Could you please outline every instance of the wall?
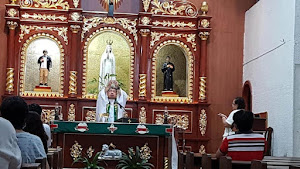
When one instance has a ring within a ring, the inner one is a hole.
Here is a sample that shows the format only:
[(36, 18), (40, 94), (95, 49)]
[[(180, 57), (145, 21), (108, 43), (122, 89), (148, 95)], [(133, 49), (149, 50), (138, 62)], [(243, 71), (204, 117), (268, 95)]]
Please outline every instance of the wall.
[[(9, 3), (8, 2), (8, 0), (1, 0), (0, 3), (0, 45), (1, 43), (0, 52), (0, 61), (1, 59), (0, 66), (0, 96), (4, 95), (5, 87), (6, 79), (5, 81), (6, 75), (6, 71), (7, 45), (7, 34), (6, 32), (8, 31), (6, 25), (5, 18), (4, 20), (5, 14), (5, 4)], [(0, 102), (2, 100), (1, 96), (0, 98)]]
[(268, 125), (274, 128), (274, 136), (272, 148), (274, 156), (293, 156), (293, 135), (293, 108), (294, 58), (294, 36), (295, 0), (290, 0), (288, 4), (284, 1), (278, 0), (261, 0), (246, 13), (244, 48), (244, 56), (243, 81), (250, 80), (252, 87), (252, 109), (254, 113), (268, 112)]

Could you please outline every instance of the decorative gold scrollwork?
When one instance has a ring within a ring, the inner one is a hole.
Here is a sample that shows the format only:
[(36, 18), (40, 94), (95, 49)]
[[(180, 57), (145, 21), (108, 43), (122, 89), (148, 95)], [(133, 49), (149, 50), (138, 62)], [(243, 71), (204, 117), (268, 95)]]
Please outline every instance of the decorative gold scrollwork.
[(200, 100), (206, 100), (206, 77), (200, 77), (200, 81), (199, 92), (199, 96)]
[(73, 4), (76, 9), (79, 5), (79, 0), (73, 0)]
[(148, 143), (145, 143), (143, 147), (141, 147), (140, 152), (141, 154), (140, 155), (141, 159), (149, 160), (151, 157), (151, 152), (152, 152), (149, 146), (148, 147)]
[(67, 93), (72, 94), (77, 94), (77, 71), (70, 71), (70, 75), (69, 86), (69, 92)]
[(196, 9), (195, 5), (190, 2), (177, 1), (165, 2), (162, 3), (158, 0), (154, 0), (151, 2), (153, 6), (151, 10), (151, 13), (156, 14), (161, 14), (174, 15), (189, 16), (193, 17), (197, 16), (198, 12), (197, 7)]
[(207, 19), (203, 19), (202, 21), (201, 19), (200, 25), (204, 28), (208, 28), (210, 24), (210, 23)]
[(23, 7), (27, 7), (31, 8), (29, 7), (40, 8), (44, 8), (61, 9), (67, 10), (69, 9), (69, 5), (67, 1), (61, 0), (42, 0), (44, 1), (38, 0), (21, 0), (20, 2), (20, 6)]
[(14, 91), (14, 68), (7, 68), (6, 79), (6, 90), (9, 94), (10, 93)]
[(87, 155), (89, 159), (90, 158), (93, 156), (93, 152), (96, 151), (91, 147), (93, 146), (90, 146), (87, 151)]
[(42, 112), (42, 119), (43, 123), (49, 124), (49, 123), (55, 119), (55, 110), (53, 109), (43, 109)]
[(73, 159), (74, 160), (75, 160), (80, 157), (83, 149), (81, 145), (76, 141), (75, 140), (75, 145), (74, 143), (70, 149), (70, 154)]
[(206, 132), (207, 123), (207, 119), (206, 110), (204, 109), (202, 109), (200, 114), (199, 121), (199, 126), (201, 135), (204, 136)]
[[(181, 128), (185, 130), (188, 129), (189, 125), (189, 116), (185, 114), (184, 115), (170, 114), (169, 113), (168, 121), (169, 123), (174, 125), (174, 127)], [(164, 118), (162, 114), (156, 114), (156, 117), (155, 124), (163, 124), (164, 120)]]
[(175, 28), (174, 27), (184, 28), (182, 27), (188, 27), (192, 28), (196, 26), (196, 25), (191, 22), (186, 23), (182, 21), (183, 22), (177, 21), (171, 21), (173, 22), (169, 21), (165, 21), (165, 20), (163, 21), (157, 21), (153, 22), (153, 26), (154, 25), (156, 26), (161, 25), (165, 27), (166, 26)]
[(139, 86), (139, 96), (141, 97), (145, 97), (146, 95), (146, 74), (140, 74), (139, 81), (140, 81)]
[(44, 14), (37, 14), (35, 13), (31, 15), (32, 14), (25, 13), (21, 15), (23, 18), (27, 19), (29, 18), (41, 20), (54, 20), (52, 21), (58, 20), (58, 19), (62, 21), (66, 21), (67, 19), (68, 18), (63, 15), (60, 15), (58, 16), (54, 14), (53, 15), (51, 14), (48, 15)]
[(141, 22), (143, 25), (149, 25), (150, 21), (150, 18), (148, 17), (142, 17)]
[(12, 8), (11, 7), (8, 11), (7, 9), (7, 13), (9, 17), (14, 17), (18, 14), (17, 13), (16, 9)]
[(205, 154), (206, 153), (205, 146), (203, 145), (201, 145), (199, 151), (200, 154)]
[(91, 122), (96, 122), (96, 111), (94, 110), (89, 110), (88, 112), (87, 110), (86, 118), (85, 116), (86, 121)]
[(169, 161), (168, 157), (164, 157), (164, 169), (168, 169), (169, 167)]
[(78, 32), (80, 29), (81, 28), (80, 25), (71, 25), (70, 27), (72, 31), (72, 33), (76, 33), (74, 34), (78, 33)]
[(139, 113), (139, 123), (144, 124), (146, 123), (146, 111), (145, 107), (141, 107), (141, 109)]
[(80, 15), (78, 12), (73, 12), (71, 15), (71, 19), (74, 21), (79, 21), (81, 16)]
[(75, 105), (74, 104), (70, 104), (68, 114), (68, 121), (75, 121)]
[(147, 12), (149, 8), (150, 4), (150, 0), (142, 0), (143, 4), (144, 11)]
[(23, 39), (25, 35), (30, 33), (31, 30), (42, 30), (57, 31), (59, 36), (61, 36), (64, 40), (67, 46), (68, 44), (68, 38), (67, 34), (68, 28), (66, 27), (51, 27), (43, 26), (27, 25), (20, 25), (21, 32), (20, 31), (19, 40), (20, 43), (22, 39)]
[(83, 40), (84, 36), (85, 33), (90, 31), (89, 30), (93, 27), (97, 27), (100, 24), (104, 23), (111, 24), (118, 24), (124, 28), (125, 29), (126, 29), (133, 35), (136, 42), (136, 44), (138, 39), (136, 26), (137, 24), (137, 19), (133, 20), (129, 20), (128, 18), (121, 18), (99, 17), (93, 17), (91, 18), (84, 18), (83, 21), (84, 24), (82, 29), (81, 40)]

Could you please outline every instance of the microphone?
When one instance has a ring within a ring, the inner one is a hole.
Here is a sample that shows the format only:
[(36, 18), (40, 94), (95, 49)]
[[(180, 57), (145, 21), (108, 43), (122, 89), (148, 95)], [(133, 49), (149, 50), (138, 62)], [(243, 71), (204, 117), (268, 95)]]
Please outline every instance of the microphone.
[(126, 116), (128, 116), (127, 111), (126, 113), (125, 107), (121, 105), (118, 101), (115, 101), (116, 105), (117, 103), (123, 111), (123, 116), (127, 118)]

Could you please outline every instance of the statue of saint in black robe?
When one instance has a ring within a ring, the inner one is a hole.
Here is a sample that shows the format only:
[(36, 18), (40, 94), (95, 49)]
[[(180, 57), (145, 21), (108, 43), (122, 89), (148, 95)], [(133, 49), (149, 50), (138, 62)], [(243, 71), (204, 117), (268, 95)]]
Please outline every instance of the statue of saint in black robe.
[(175, 71), (175, 67), (174, 64), (169, 61), (170, 57), (167, 57), (167, 59), (165, 63), (163, 64), (162, 71), (164, 74), (164, 91), (173, 91), (173, 72)]

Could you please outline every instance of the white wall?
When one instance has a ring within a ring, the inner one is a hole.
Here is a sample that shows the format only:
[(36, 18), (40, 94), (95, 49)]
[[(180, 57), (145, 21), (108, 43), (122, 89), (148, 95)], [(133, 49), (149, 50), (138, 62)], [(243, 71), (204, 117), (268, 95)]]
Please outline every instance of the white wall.
[(268, 125), (274, 128), (273, 146), (272, 144), (273, 155), (278, 156), (293, 156), (293, 139), (294, 135), (293, 132), (294, 124), (293, 119), (294, 115), (293, 111), (294, 67), (294, 36), (295, 14), (295, 0), (260, 0), (259, 2), (246, 12), (245, 22), (244, 55), (243, 81), (250, 81), (252, 88), (252, 109), (254, 113), (268, 112)]

